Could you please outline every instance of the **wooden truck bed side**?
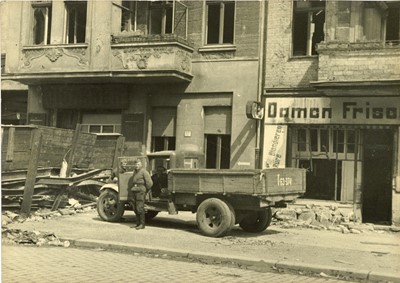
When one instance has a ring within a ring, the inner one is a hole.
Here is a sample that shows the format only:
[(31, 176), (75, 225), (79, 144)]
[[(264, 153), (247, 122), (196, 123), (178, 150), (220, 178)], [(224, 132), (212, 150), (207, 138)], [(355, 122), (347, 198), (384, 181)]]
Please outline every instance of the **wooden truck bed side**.
[(174, 169), (169, 172), (168, 177), (168, 188), (170, 192), (175, 193), (215, 194), (231, 194), (261, 196), (264, 198), (270, 198), (271, 200), (289, 195), (295, 196), (299, 196), (305, 192), (305, 170), (298, 168), (276, 168), (278, 169), (250, 170), (218, 169)]

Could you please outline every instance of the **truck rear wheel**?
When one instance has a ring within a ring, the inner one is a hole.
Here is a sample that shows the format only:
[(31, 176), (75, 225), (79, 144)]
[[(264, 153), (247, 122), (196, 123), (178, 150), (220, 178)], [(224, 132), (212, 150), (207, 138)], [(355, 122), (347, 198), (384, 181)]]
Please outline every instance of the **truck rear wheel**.
[(239, 225), (244, 231), (254, 233), (259, 233), (263, 231), (269, 226), (271, 222), (272, 216), (271, 208), (269, 206), (267, 209), (263, 210), (253, 211), (249, 211), (248, 213), (239, 224)]
[(215, 198), (210, 198), (203, 201), (199, 206), (197, 210), (196, 220), (199, 228), (202, 233), (207, 236), (212, 237), (219, 237), (223, 235), (228, 232), (232, 225), (232, 219), (233, 215), (228, 205), (223, 201), (219, 199)]
[(97, 211), (100, 217), (104, 220), (110, 222), (115, 222), (120, 220), (124, 212), (124, 204), (119, 201), (117, 192), (113, 190), (108, 189), (103, 191), (102, 191), (97, 201)]

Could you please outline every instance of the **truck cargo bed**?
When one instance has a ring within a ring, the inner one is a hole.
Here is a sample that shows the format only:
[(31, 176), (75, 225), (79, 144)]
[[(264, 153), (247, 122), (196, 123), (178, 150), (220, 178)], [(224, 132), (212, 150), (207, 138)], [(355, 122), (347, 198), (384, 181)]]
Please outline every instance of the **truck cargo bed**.
[(170, 192), (175, 193), (219, 194), (237, 194), (259, 196), (267, 199), (270, 198), (276, 200), (285, 196), (299, 196), (305, 192), (305, 170), (298, 168), (275, 168), (277, 169), (251, 170), (217, 169), (174, 169), (169, 172), (168, 177), (168, 188)]

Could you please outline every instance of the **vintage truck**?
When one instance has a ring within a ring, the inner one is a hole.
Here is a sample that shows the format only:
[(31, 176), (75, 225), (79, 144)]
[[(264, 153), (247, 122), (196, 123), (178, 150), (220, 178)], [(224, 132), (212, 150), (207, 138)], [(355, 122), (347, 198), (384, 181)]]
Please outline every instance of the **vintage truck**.
[(140, 158), (150, 173), (155, 172), (156, 168), (161, 166), (166, 168), (168, 182), (157, 196), (153, 196), (151, 190), (146, 197), (146, 220), (150, 220), (162, 211), (166, 211), (170, 214), (176, 214), (180, 211), (190, 211), (196, 214), (197, 223), (202, 234), (212, 237), (219, 237), (227, 234), (236, 223), (247, 232), (258, 233), (264, 231), (270, 224), (272, 216), (271, 207), (278, 206), (284, 206), (286, 202), (291, 202), (305, 193), (305, 170), (298, 168), (268, 169), (263, 170), (257, 169), (240, 170), (234, 169), (204, 169), (204, 155), (196, 152), (161, 151), (138, 157), (119, 157), (118, 180), (102, 186), (97, 205), (98, 214), (103, 220), (113, 222), (119, 221), (126, 209), (133, 210), (128, 187), (128, 182), (132, 175), (134, 159)]

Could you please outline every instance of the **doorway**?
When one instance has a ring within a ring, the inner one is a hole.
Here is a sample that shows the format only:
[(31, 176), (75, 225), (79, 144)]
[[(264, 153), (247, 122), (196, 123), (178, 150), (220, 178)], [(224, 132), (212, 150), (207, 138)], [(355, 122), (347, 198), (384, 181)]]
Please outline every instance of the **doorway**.
[(392, 195), (392, 191), (391, 184), (393, 168), (393, 132), (390, 130), (364, 130), (364, 137), (363, 188), (363, 194), (362, 198), (363, 202), (362, 214), (363, 222), (391, 225)]

